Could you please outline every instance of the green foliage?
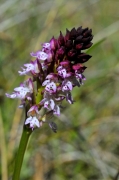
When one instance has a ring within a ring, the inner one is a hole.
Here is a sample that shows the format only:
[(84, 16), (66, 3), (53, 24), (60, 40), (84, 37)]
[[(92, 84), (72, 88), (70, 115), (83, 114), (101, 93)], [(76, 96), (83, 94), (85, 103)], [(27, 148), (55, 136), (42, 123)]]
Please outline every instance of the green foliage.
[(60, 117), (55, 120), (58, 126), (58, 131), (55, 135), (46, 124), (32, 134), (21, 173), (21, 180), (80, 180), (110, 180), (115, 177), (118, 171), (119, 159), (119, 142), (118, 138), (119, 132), (119, 62), (119, 20), (118, 22), (119, 13), (118, 9), (119, 5), (119, 1), (89, 0), (76, 0), (72, 1), (62, 0), (39, 1), (27, 0), (26, 1), (10, 0), (0, 1), (0, 14), (1, 18), (0, 29), (0, 101), (1, 112), (0, 115), (1, 128), (0, 139), (2, 139), (2, 144), (0, 144), (1, 162), (0, 179), (7, 180), (12, 176), (13, 165), (21, 134), (24, 117), (24, 112), (18, 108), (19, 102), (16, 100), (7, 99), (4, 94), (13, 90), (13, 88), (19, 86), (19, 83), (23, 81), (25, 77), (19, 77), (17, 72), (23, 64), (31, 61), (30, 52), (40, 49), (40, 43), (49, 41), (54, 34), (55, 38), (59, 35), (60, 29), (64, 34), (66, 28), (71, 29), (71, 28), (80, 26), (92, 28), (94, 36), (94, 44), (87, 52), (93, 56), (86, 64), (87, 68), (85, 72), (86, 79), (83, 86), (74, 90), (73, 95), (76, 102), (72, 105), (65, 103)]

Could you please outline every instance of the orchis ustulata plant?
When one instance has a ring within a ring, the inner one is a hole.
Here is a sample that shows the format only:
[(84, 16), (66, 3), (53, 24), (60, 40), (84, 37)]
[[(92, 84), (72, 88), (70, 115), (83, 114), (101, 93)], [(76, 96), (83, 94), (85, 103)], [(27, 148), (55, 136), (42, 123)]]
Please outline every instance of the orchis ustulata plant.
[[(60, 116), (60, 112), (62, 103), (65, 99), (69, 104), (73, 104), (74, 101), (71, 93), (73, 89), (77, 86), (79, 87), (83, 84), (83, 80), (85, 80), (85, 75), (84, 77), (83, 73), (87, 67), (82, 65), (82, 64), (89, 60), (91, 56), (83, 52), (92, 46), (91, 40), (93, 39), (92, 30), (87, 28), (83, 29), (82, 27), (78, 27), (77, 29), (73, 28), (70, 32), (67, 28), (65, 37), (61, 31), (58, 38), (56, 40), (53, 36), (49, 42), (42, 44), (42, 49), (36, 52), (32, 52), (30, 55), (36, 59), (25, 64), (21, 71), (18, 71), (20, 75), (28, 75), (29, 79), (18, 86), (20, 87), (15, 88), (13, 94), (6, 94), (7, 97), (12, 98), (17, 98), (21, 99), (20, 107), (24, 108), (26, 112), (26, 118), (24, 124), (24, 128), (29, 134), (37, 128), (42, 127), (43, 123), (48, 122), (50, 128), (55, 132), (57, 131), (57, 127), (55, 123), (51, 121), (51, 117), (55, 115)], [(45, 109), (45, 111), (42, 110)]]

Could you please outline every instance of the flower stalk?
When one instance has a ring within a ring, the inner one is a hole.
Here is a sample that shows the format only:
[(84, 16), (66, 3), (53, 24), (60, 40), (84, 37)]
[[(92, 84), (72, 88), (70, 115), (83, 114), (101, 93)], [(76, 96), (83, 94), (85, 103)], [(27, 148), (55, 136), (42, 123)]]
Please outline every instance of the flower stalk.
[(24, 156), (27, 146), (29, 138), (32, 132), (32, 131), (33, 130), (26, 128), (24, 125), (23, 130), (19, 146), (18, 152), (16, 158), (14, 170), (13, 176), (12, 180), (19, 180), (20, 178), (20, 174), (23, 161)]

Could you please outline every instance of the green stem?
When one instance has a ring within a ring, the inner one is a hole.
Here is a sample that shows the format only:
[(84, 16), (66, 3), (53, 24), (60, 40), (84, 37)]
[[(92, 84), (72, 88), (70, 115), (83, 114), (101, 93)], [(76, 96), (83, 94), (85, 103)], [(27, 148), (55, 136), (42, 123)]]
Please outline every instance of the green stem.
[(20, 173), (22, 165), (25, 152), (28, 142), (30, 136), (32, 132), (32, 130), (30, 130), (25, 127), (24, 126), (23, 130), (20, 142), (18, 151), (15, 163), (15, 166), (12, 180), (19, 180), (20, 176)]

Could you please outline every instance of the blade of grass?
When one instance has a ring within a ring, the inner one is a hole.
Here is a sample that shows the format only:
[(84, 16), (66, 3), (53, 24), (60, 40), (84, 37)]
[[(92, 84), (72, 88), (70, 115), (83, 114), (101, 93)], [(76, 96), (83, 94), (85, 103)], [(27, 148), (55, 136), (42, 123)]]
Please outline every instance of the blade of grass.
[(119, 31), (119, 21), (117, 21), (113, 23), (101, 31), (97, 34), (95, 36), (93, 42), (94, 45), (92, 47), (85, 52), (89, 53), (93, 50), (94, 52), (94, 48), (95, 48), (101, 44), (102, 42), (106, 40), (106, 38)]
[(1, 172), (2, 180), (8, 180), (8, 176), (7, 163), (7, 152), (6, 148), (5, 135), (3, 122), (1, 110), (0, 108), (0, 126), (1, 128), (0, 133), (0, 137), (1, 147), (0, 145), (1, 151)]
[(36, 44), (35, 48), (36, 50), (38, 46), (39, 48), (39, 43), (42, 37), (43, 41), (44, 40), (47, 38), (48, 32), (52, 27), (53, 25), (53, 23), (55, 19), (58, 12), (58, 8), (60, 7), (63, 2), (63, 0), (59, 1), (60, 0), (54, 0), (53, 4), (52, 2), (53, 5), (50, 10), (48, 14), (47, 15), (46, 19), (44, 23), (42, 32), (39, 37)]
[(9, 137), (10, 136), (8, 147), (9, 151), (8, 152), (8, 158), (10, 161), (13, 157), (13, 152), (15, 148), (16, 139), (18, 131), (18, 129), (20, 122), (22, 114), (22, 110), (18, 108), (19, 102), (18, 100), (18, 102), (14, 116), (11, 129), (9, 135), (10, 133)]

